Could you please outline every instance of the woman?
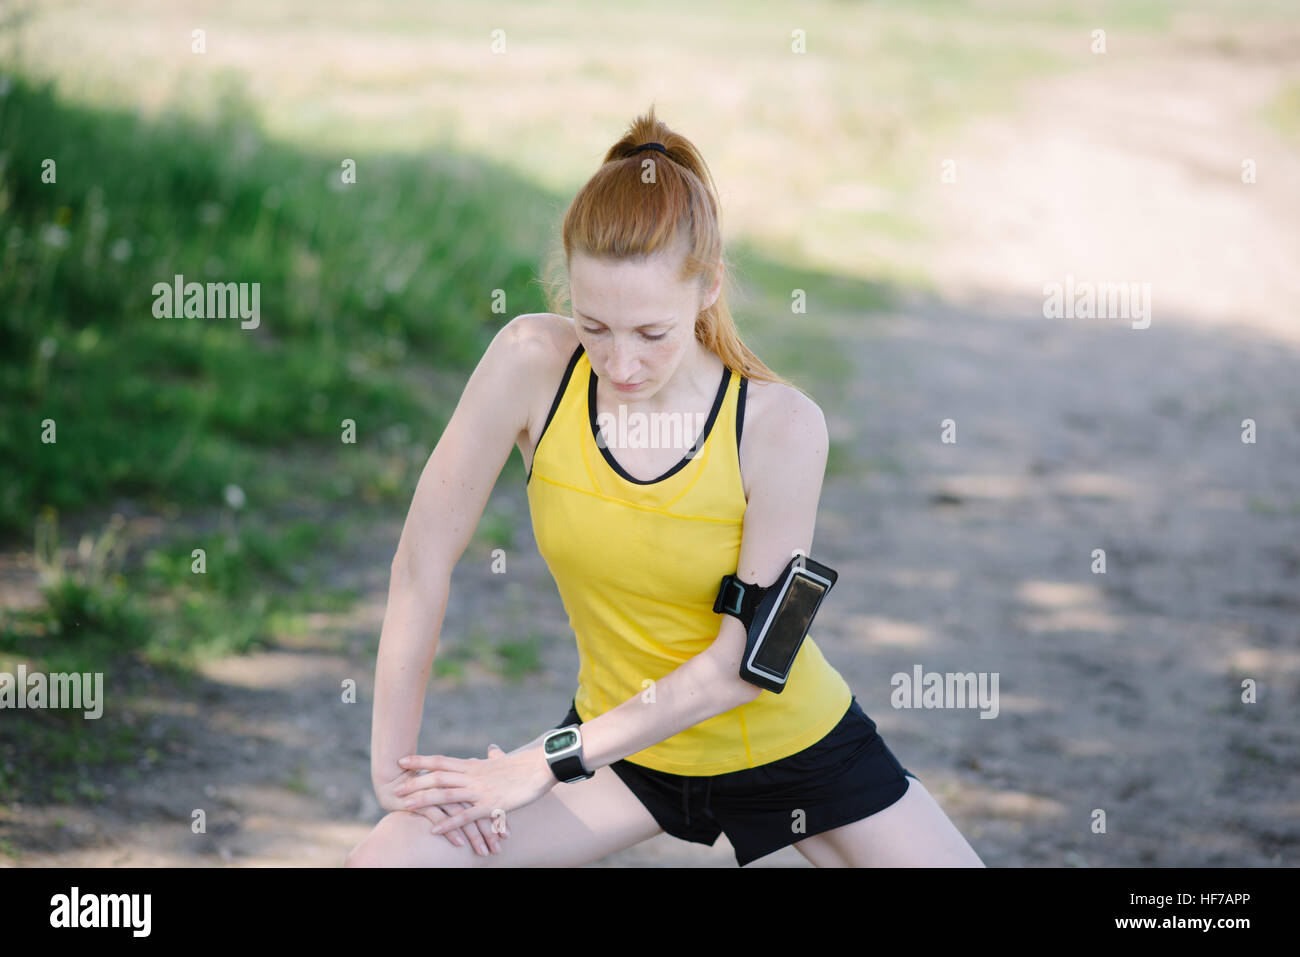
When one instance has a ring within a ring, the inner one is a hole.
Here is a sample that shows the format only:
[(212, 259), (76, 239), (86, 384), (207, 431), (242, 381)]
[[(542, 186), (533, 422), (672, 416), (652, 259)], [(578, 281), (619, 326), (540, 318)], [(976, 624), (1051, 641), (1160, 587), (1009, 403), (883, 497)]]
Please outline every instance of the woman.
[[(562, 236), (573, 314), (520, 315), (497, 334), (474, 373), (418, 484), (394, 560), (377, 664), (371, 778), (386, 815), (347, 858), (350, 866), (574, 866), (591, 862), (662, 832), (711, 846), (725, 832), (741, 866), (791, 844), (816, 866), (983, 866), (980, 860), (919, 781), (896, 760), (810, 633), (779, 696), (738, 677), (746, 630), (738, 619), (711, 610), (723, 575), (770, 586), (798, 550), (809, 555), (829, 442), (822, 412), (812, 400), (771, 371), (741, 342), (721, 292), (725, 273), (717, 196), (709, 170), (693, 144), (655, 119), (653, 107), (614, 146), (565, 214)], [(554, 728), (580, 725), (583, 779), (551, 770), (539, 738), (507, 754), (493, 744), (484, 760), (414, 755), (427, 679), (455, 566), (514, 443), (521, 449), (537, 546), (556, 580), (578, 642), (581, 666), (573, 706)]]

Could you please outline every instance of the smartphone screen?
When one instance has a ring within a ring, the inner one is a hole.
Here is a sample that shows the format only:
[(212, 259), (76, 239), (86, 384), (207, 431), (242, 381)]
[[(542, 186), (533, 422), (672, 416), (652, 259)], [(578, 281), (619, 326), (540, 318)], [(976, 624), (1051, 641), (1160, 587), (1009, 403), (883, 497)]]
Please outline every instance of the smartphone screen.
[(784, 676), (792, 664), (800, 643), (806, 634), (819, 604), (828, 587), (813, 579), (796, 574), (783, 597), (753, 664), (757, 668)]

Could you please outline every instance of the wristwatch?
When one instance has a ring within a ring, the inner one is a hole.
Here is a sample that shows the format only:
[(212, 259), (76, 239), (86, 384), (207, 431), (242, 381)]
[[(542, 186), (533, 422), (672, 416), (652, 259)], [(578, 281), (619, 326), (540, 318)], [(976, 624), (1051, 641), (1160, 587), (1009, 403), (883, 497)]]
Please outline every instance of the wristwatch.
[(570, 783), (591, 778), (595, 772), (587, 770), (582, 759), (582, 740), (578, 724), (574, 724), (547, 732), (543, 740), (543, 749), (547, 762), (556, 778), (562, 783)]

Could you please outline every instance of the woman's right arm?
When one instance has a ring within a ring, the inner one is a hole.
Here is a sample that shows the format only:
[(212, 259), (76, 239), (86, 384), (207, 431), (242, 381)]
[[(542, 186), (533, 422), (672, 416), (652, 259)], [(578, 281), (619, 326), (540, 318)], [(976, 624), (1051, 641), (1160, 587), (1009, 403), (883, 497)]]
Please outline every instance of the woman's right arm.
[(377, 657), (371, 739), (371, 777), (382, 804), (387, 786), (406, 772), (396, 764), (399, 757), (418, 752), (417, 742), (426, 688), (448, 599), (451, 574), (478, 523), (495, 482), (521, 432), (528, 430), (532, 397), (553, 364), (557, 340), (546, 324), (556, 321), (542, 313), (518, 316), (497, 333), (471, 376), (451, 418), (420, 476), (391, 566), (389, 590)]

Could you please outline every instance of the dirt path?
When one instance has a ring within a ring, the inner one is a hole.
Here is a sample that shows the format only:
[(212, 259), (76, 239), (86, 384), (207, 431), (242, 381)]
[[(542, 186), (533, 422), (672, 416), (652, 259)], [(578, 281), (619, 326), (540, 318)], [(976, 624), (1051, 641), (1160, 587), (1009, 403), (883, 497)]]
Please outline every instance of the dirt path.
[[(990, 864), (1110, 866), (1295, 864), (1300, 830), (1295, 709), (1300, 700), (1300, 398), (1300, 233), (1300, 161), (1253, 118), (1284, 80), (1298, 73), (1267, 52), (1297, 46), (1295, 36), (1268, 38), (1250, 62), (1204, 49), (1195, 40), (1041, 87), (1016, 120), (979, 123), (952, 144), (959, 181), (935, 186), (926, 206), (947, 237), (925, 260), (941, 282), (943, 304), (914, 301), (884, 324), (862, 323), (858, 373), (843, 425), (866, 459), (887, 465), (862, 487), (837, 482), (825, 492), (819, 546), (841, 551), (866, 589), (835, 658), (904, 763), (923, 778)], [(918, 664), (928, 671), (999, 672), (1003, 708), (995, 721), (967, 712), (889, 709), (887, 676)], [(1122, 319), (1044, 319), (1043, 286), (1069, 273), (1081, 280), (1151, 282), (1152, 324), (1143, 330)], [(1241, 183), (1242, 157), (1269, 171), (1268, 182)], [(1245, 417), (1269, 434), (1251, 446), (1239, 438)], [(1109, 817), (1107, 834), (1090, 833), (1090, 814), (1100, 807)], [(1240, 702), (1244, 678), (1259, 682), (1258, 704)], [(939, 442), (940, 421), (957, 421), (957, 444)], [(1091, 554), (1106, 551), (1106, 575), (1091, 574)]]
[[(1293, 771), (1300, 761), (1295, 715), (1300, 693), (1300, 323), (1296, 321), (1300, 160), (1251, 119), (1290, 68), (1277, 57), (1236, 57), (1194, 44), (1043, 85), (1021, 114), (972, 126), (952, 147), (959, 182), (935, 185), (925, 205), (947, 238), (926, 255), (943, 284), (940, 300), (912, 299), (892, 315), (832, 319), (858, 366), (850, 394), (821, 397), (837, 441), (851, 442), (866, 472), (827, 481), (815, 547), (853, 586), (838, 589), (820, 640), (896, 754), (931, 790), (990, 866), (1295, 865), (1300, 816)], [(337, 865), (380, 815), (367, 786), (370, 680), (397, 524), (372, 530), (373, 550), (351, 566), (367, 597), (347, 621), (323, 618), (311, 642), (214, 665), (186, 700), (160, 695), (158, 729), (174, 728), (174, 742), (137, 784), (115, 777), (99, 807), (5, 808), (0, 819), (22, 865)], [(514, 748), (562, 716), (578, 665), (571, 643), (548, 645), (545, 675), (516, 688), (474, 671), (461, 686), (431, 685), (421, 744), (448, 753), (479, 755), (490, 739)], [(450, 646), (474, 624), (501, 631), (525, 622), (562, 637), (566, 618), (530, 535), (520, 476), (508, 472), (493, 498), (520, 518), (506, 587), (472, 554), (458, 567), (443, 635)], [(1152, 282), (1152, 325), (1143, 331), (1118, 320), (1042, 318), (1042, 285), (1070, 274), (1082, 280)], [(1000, 674), (1000, 714), (983, 721), (975, 710), (894, 710), (890, 675), (922, 670)], [(712, 850), (661, 837), (601, 861), (599, 866), (735, 866), (725, 837)], [(754, 866), (809, 866), (789, 848)], [(190, 809), (207, 809), (208, 834), (190, 834)], [(339, 702), (343, 678), (356, 677), (360, 704)], [(1259, 183), (1240, 183), (1241, 158), (1257, 159)], [(1258, 681), (1258, 704), (1240, 703), (1242, 678)], [(957, 422), (957, 443), (939, 442), (941, 420)], [(1245, 417), (1257, 421), (1258, 444), (1240, 442)], [(1089, 571), (1096, 548), (1106, 550), (1106, 575)], [(1107, 812), (1106, 834), (1090, 831), (1095, 808)]]

